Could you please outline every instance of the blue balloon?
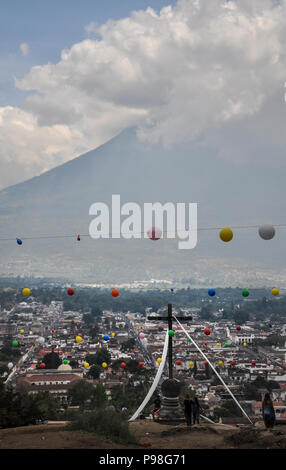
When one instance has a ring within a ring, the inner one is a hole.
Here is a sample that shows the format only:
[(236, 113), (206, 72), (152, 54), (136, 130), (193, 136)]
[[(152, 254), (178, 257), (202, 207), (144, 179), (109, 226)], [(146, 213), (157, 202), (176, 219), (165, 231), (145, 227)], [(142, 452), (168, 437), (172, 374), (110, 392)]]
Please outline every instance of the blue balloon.
[(172, 293), (174, 290), (172, 287), (171, 289)]
[(215, 289), (212, 289), (212, 288), (208, 290), (208, 295), (210, 296), (214, 296), (216, 293)]
[(110, 335), (104, 335), (103, 339), (104, 341), (108, 341), (110, 339), (109, 336)]
[(270, 329), (272, 326), (272, 324), (270, 322), (269, 325)]
[(21, 239), (17, 238), (16, 239), (18, 244), (21, 245), (23, 244), (21, 243), (23, 243)]

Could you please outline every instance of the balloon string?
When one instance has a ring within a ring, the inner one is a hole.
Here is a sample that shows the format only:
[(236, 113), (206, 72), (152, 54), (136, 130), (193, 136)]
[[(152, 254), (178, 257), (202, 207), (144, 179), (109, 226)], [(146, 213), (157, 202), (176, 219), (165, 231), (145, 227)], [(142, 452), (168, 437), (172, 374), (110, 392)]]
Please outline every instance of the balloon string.
[[(72, 238), (76, 238), (79, 233), (71, 235), (43, 235), (35, 236), (21, 237), (21, 240), (32, 240), (49, 239)], [(101, 233), (99, 238), (109, 237), (110, 235), (114, 236), (123, 235), (127, 235), (131, 234), (126, 232), (116, 233), (109, 232), (107, 233)], [(245, 225), (243, 226), (233, 226), (232, 229), (243, 229), (254, 228), (258, 228), (262, 225)], [(220, 230), (226, 227), (203, 227), (195, 229), (198, 231)], [(139, 232), (132, 232), (130, 237), (134, 237), (136, 235), (140, 235), (145, 234), (146, 238), (151, 238), (143, 231)], [(10, 237), (8, 238), (0, 238), (0, 241), (15, 241), (15, 237)], [(276, 224), (272, 227), (286, 227), (286, 224)], [(163, 234), (175, 233), (165, 230), (161, 230), (161, 233)], [(90, 234), (80, 234), (80, 237), (90, 237)], [(189, 229), (188, 232), (191, 232), (195, 230)]]

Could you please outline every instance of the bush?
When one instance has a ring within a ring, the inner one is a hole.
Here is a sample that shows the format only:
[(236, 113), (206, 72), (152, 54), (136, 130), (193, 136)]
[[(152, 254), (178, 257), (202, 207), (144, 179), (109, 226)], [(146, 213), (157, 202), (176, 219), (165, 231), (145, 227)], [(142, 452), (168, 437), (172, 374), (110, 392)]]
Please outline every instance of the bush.
[(136, 438), (131, 433), (129, 429), (129, 424), (120, 413), (109, 410), (102, 410), (98, 411), (82, 414), (69, 424), (66, 429), (72, 431), (78, 430), (96, 434), (102, 436), (115, 442), (126, 444), (136, 444), (137, 442)]

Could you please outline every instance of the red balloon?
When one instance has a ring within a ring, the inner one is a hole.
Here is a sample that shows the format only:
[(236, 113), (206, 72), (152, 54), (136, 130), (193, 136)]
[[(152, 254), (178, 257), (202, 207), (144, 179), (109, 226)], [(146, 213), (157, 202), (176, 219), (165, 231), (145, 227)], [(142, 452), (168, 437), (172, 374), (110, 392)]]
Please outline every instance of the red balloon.
[(181, 365), (181, 361), (179, 360), (177, 361), (176, 362), (177, 365)]
[(119, 293), (119, 291), (118, 290), (114, 288), (111, 293), (113, 297), (118, 297)]
[(126, 366), (126, 365), (123, 361), (121, 364), (121, 368), (125, 368)]
[(82, 336), (83, 335), (79, 333), (79, 334), (76, 335), (82, 337)]
[(77, 241), (80, 241), (80, 235), (77, 236)]
[(210, 335), (211, 331), (209, 328), (205, 328), (204, 332), (206, 336), (207, 335)]
[(139, 366), (142, 367), (143, 367), (143, 362), (139, 362)]
[(40, 366), (41, 368), (45, 368), (45, 363), (41, 363)]
[(208, 361), (206, 361), (203, 363), (207, 366), (209, 364)]
[(152, 227), (152, 228), (148, 230), (147, 234), (150, 239), (153, 240), (159, 240), (161, 238), (162, 234), (162, 230), (160, 228)]
[(242, 329), (240, 328), (242, 327), (238, 326), (235, 328), (239, 331)]
[(51, 333), (55, 333), (55, 330), (53, 329), (52, 328)]
[(231, 363), (233, 366), (236, 365), (236, 361), (235, 363), (234, 359)]
[(254, 360), (252, 360), (252, 364), (253, 366), (256, 365), (256, 361)]
[(74, 296), (74, 289), (70, 288), (67, 290), (68, 295), (72, 296), (73, 294)]
[(207, 346), (208, 344), (208, 342), (204, 342), (204, 346)]

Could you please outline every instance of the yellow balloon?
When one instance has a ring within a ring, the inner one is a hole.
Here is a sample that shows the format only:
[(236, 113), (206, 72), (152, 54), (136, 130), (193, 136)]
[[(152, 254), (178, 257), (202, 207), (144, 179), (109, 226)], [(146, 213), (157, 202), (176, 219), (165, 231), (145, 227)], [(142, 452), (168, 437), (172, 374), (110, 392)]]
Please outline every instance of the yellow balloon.
[(113, 334), (110, 336), (115, 337), (115, 333), (111, 333)]
[(247, 345), (247, 343), (243, 343), (243, 346), (246, 347)]
[(29, 296), (30, 294), (30, 289), (29, 288), (25, 288), (22, 290), (22, 294), (25, 296)]
[(103, 368), (106, 368), (107, 367), (107, 363), (103, 362), (102, 365)]
[(89, 363), (85, 362), (84, 365), (85, 368), (89, 368)]
[(78, 336), (77, 335), (75, 339), (77, 343), (80, 343), (82, 341), (82, 337)]
[(220, 361), (217, 363), (221, 366), (224, 364), (222, 363), (224, 362)]
[(23, 328), (22, 330), (21, 328), (20, 333), (23, 334), (24, 332)]
[(191, 367), (195, 366), (194, 365), (194, 364), (191, 360), (189, 363), (190, 368)]
[(219, 343), (217, 343), (217, 347), (220, 347), (222, 345)]
[(279, 295), (279, 290), (277, 288), (273, 288), (272, 291), (272, 295), (275, 296)]
[(104, 334), (102, 334), (102, 339), (104, 336)]
[(227, 242), (231, 241), (233, 237), (233, 233), (231, 229), (227, 227), (225, 228), (223, 228), (220, 232), (220, 237), (222, 241)]
[(157, 361), (157, 363), (161, 364), (160, 363), (162, 362), (162, 358), (158, 358)]

